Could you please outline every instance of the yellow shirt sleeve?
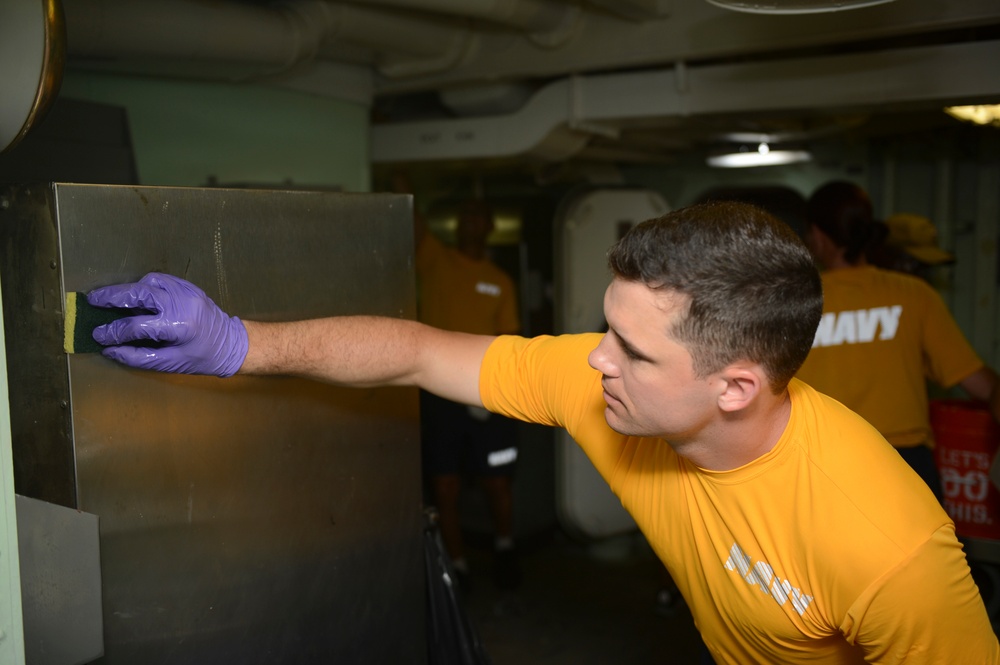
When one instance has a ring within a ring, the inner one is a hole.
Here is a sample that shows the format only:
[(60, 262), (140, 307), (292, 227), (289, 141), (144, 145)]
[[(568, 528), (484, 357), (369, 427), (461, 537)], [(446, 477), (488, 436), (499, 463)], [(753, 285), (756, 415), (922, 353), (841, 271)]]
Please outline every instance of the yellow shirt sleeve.
[(546, 425), (562, 426), (572, 430), (587, 418), (587, 406), (576, 406), (570, 397), (580, 394), (582, 386), (600, 381), (600, 374), (586, 363), (587, 354), (600, 342), (600, 335), (539, 336), (532, 339), (502, 335), (490, 345), (484, 358), (480, 373), (480, 395), (486, 409), (511, 417)]
[(926, 356), (928, 378), (944, 388), (950, 388), (974, 372), (983, 367), (983, 363), (969, 343), (938, 293), (928, 286), (926, 323), (923, 328), (924, 334), (924, 348), (928, 349)]
[(617, 486), (614, 477), (625, 448), (622, 444), (623, 438), (608, 426), (604, 416), (605, 404), (600, 386), (601, 374), (588, 365), (588, 355), (600, 342), (602, 334), (586, 333), (577, 335), (543, 336), (529, 339), (511, 336), (499, 336), (487, 350), (480, 372), (480, 395), (484, 405), (490, 411), (529, 422), (565, 428), (586, 453), (598, 471), (615, 490)]

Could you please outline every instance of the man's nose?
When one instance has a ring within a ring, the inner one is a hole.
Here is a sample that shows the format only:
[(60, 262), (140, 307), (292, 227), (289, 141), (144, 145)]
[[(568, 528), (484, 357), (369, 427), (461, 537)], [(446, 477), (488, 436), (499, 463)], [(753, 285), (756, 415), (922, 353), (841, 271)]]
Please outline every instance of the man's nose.
[(606, 335), (595, 349), (588, 355), (588, 362), (590, 366), (601, 373), (606, 376), (614, 374), (615, 365), (611, 360), (606, 350), (607, 339)]

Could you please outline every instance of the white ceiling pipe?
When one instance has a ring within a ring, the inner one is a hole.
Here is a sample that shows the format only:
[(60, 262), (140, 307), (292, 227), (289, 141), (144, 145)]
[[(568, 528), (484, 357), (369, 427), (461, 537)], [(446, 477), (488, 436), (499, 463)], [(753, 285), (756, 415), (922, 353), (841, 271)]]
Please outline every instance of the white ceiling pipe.
[(634, 21), (641, 21), (670, 16), (672, 12), (674, 0), (588, 0), (588, 4), (599, 7), (615, 14)]
[[(586, 143), (587, 133), (567, 131), (571, 105), (571, 91), (568, 78), (550, 84), (536, 92), (527, 104), (517, 111), (508, 115), (479, 118), (377, 125), (372, 128), (372, 159), (374, 163), (493, 157), (507, 157), (530, 153), (548, 144), (550, 135), (556, 134), (561, 138), (558, 142), (561, 148), (570, 135), (578, 140), (569, 142), (579, 151)], [(561, 159), (569, 155), (569, 150), (559, 150)]]
[(341, 40), (372, 48), (377, 52), (431, 58), (440, 57), (452, 52), (457, 45), (465, 43), (471, 33), (465, 27), (380, 9), (362, 8), (345, 4), (334, 4), (337, 18), (336, 26), (327, 32), (327, 39)]
[(478, 50), (459, 65), (442, 75), (416, 79), (401, 79), (380, 83), (379, 94), (393, 94), (416, 90), (439, 89), (447, 86), (487, 80), (509, 80), (513, 78), (553, 78), (575, 72), (610, 71), (659, 66), (680, 60), (746, 60), (781, 50), (806, 49), (942, 31), (996, 25), (1000, 20), (1000, 3), (996, 0), (963, 0), (959, 2), (936, 2), (921, 0), (888, 3), (863, 10), (796, 16), (775, 17), (727, 11), (702, 0), (671, 0), (671, 17), (637, 23), (592, 12), (585, 14), (573, 39), (565, 42), (557, 49), (541, 49), (539, 44), (527, 39), (515, 40), (502, 33), (480, 32)]
[[(618, 74), (582, 76), (555, 81), (536, 92), (526, 105), (514, 113), (495, 117), (382, 124), (372, 127), (372, 161), (379, 163), (498, 158), (533, 153), (549, 134), (576, 125), (578, 130), (649, 119), (760, 111), (800, 110), (813, 108), (842, 109), (877, 108), (888, 104), (943, 103), (965, 98), (988, 98), (1000, 96), (1000, 82), (991, 63), (1000, 61), (1000, 40), (856, 54), (655, 70)], [(685, 86), (679, 83), (681, 76), (689, 80)]]
[(232, 62), (261, 65), (261, 74), (273, 74), (276, 68), (286, 69), (321, 55), (323, 41), (342, 39), (391, 55), (414, 57), (423, 62), (435, 62), (435, 68), (423, 66), (414, 71), (423, 74), (439, 72), (456, 62), (464, 52), (469, 36), (464, 28), (418, 17), (315, 0), (293, 0), (261, 7), (231, 2), (210, 2), (191, 0), (75, 0), (65, 3), (69, 54), (76, 58), (112, 59), (145, 58), (175, 59), (179, 61)]
[(440, 13), (453, 16), (486, 20), (530, 32), (546, 32), (558, 29), (563, 25), (570, 10), (567, 5), (549, 0), (352, 0), (360, 4), (373, 4)]
[(298, 60), (302, 40), (295, 21), (286, 14), (275, 10), (233, 3), (209, 3), (187, 0), (75, 0), (64, 3), (69, 54), (75, 57), (116, 58), (134, 56), (183, 57), (193, 59), (237, 61), (251, 63), (290, 64)]
[(337, 5), (338, 28), (327, 35), (331, 37), (319, 54), (336, 59), (345, 44), (353, 44), (373, 51), (372, 64), (379, 73), (390, 79), (438, 74), (449, 70), (461, 63), (476, 42), (477, 34), (462, 25), (431, 21), (380, 9), (364, 9), (347, 5)]

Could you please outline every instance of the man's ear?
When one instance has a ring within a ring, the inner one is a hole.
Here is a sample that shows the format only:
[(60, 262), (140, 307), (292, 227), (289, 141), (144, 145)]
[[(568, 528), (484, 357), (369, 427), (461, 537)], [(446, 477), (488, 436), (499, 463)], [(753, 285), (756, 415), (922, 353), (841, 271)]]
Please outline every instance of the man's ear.
[(718, 404), (721, 410), (728, 412), (737, 412), (750, 406), (761, 391), (766, 389), (766, 383), (760, 366), (738, 364), (729, 366), (719, 375), (724, 384), (722, 391), (718, 397)]

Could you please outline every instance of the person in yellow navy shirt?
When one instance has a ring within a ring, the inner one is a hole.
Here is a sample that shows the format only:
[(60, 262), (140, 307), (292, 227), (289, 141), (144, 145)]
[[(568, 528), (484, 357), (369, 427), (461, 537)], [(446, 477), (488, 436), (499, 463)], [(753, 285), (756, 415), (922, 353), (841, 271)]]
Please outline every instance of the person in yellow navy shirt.
[[(822, 285), (812, 257), (793, 230), (764, 211), (743, 203), (715, 202), (681, 208), (633, 227), (608, 253), (613, 277), (603, 300), (608, 332), (535, 337), (471, 335), (438, 329), (410, 320), (361, 316), (278, 323), (242, 321), (221, 311), (202, 291), (177, 277), (153, 274), (136, 283), (104, 287), (87, 294), (91, 306), (147, 308), (151, 313), (121, 319), (93, 331), (106, 357), (136, 368), (217, 375), (293, 374), (348, 386), (415, 385), (444, 398), (533, 422), (566, 428), (623, 503), (675, 579), (717, 664), (759, 663), (1000, 664), (1000, 648), (951, 521), (927, 487), (873, 427), (843, 405), (793, 377), (810, 349), (822, 314)], [(134, 342), (155, 338), (154, 346), (136, 347)]]
[[(514, 549), (512, 480), (518, 454), (516, 426), (512, 420), (491, 413), (480, 407), (461, 405), (422, 390), (421, 395), (421, 416), (423, 467), (439, 517), (439, 527), (444, 545), (467, 592), (469, 584), (469, 571), (460, 524), (459, 505), (463, 477), (467, 474), (476, 478), (486, 494), (494, 527), (493, 581), (500, 590), (513, 590), (520, 583), (520, 570)], [(494, 212), (484, 200), (469, 200), (460, 205), (457, 218), (455, 247), (446, 246), (428, 230), (421, 214), (415, 214), (416, 269), (418, 285), (418, 313), (421, 322), (441, 329), (481, 335), (515, 334), (521, 330), (515, 288), (509, 276), (489, 259), (487, 241), (494, 228)]]
[(812, 349), (797, 376), (817, 390), (836, 399), (869, 421), (927, 483), (939, 500), (943, 499), (940, 478), (932, 450), (933, 438), (929, 420), (927, 379), (945, 388), (959, 385), (972, 397), (992, 404), (992, 412), (997, 418), (997, 374), (982, 362), (958, 327), (939, 294), (924, 281), (913, 276), (872, 266), (867, 257), (885, 242), (888, 228), (873, 220), (871, 201), (863, 189), (847, 181), (833, 181), (817, 189), (808, 202), (806, 241), (823, 270), (824, 311)]

